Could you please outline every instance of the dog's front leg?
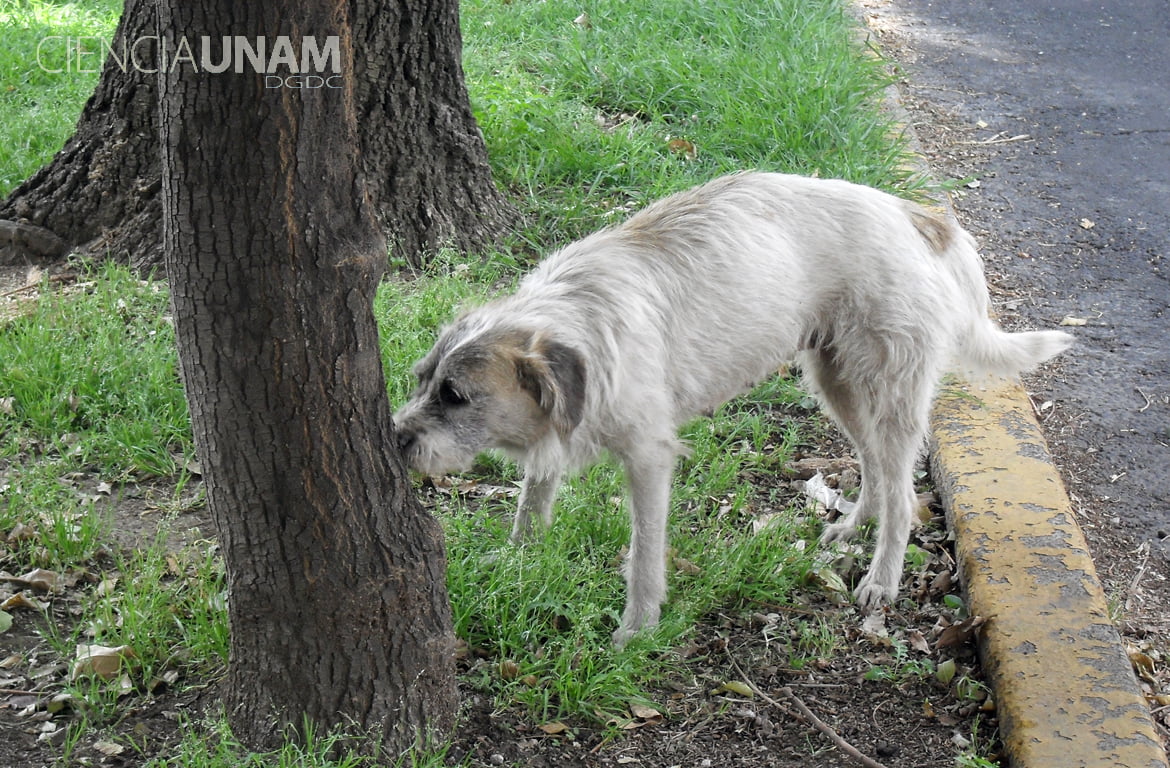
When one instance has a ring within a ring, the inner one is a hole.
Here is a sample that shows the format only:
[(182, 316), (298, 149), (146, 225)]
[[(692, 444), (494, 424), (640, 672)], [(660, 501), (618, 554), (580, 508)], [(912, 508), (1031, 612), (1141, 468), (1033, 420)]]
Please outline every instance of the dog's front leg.
[(523, 480), (510, 541), (515, 544), (519, 544), (533, 536), (534, 522), (544, 531), (551, 526), (553, 518), (553, 503), (562, 478), (559, 473), (552, 475), (535, 475), (526, 471)]
[(627, 598), (620, 626), (613, 636), (614, 644), (621, 648), (639, 629), (657, 624), (661, 605), (666, 596), (666, 570), (667, 524), (674, 453), (665, 443), (645, 448), (623, 457), (627, 476), (632, 533), (626, 568)]

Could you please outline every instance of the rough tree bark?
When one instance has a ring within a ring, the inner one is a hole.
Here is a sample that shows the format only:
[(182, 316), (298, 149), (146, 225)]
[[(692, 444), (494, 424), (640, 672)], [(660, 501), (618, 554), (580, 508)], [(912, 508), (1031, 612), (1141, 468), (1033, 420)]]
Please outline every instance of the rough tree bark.
[[(482, 249), (504, 232), (515, 213), (492, 183), (483, 140), (470, 109), (460, 61), (461, 45), (457, 0), (420, 0), (375, 4), (351, 2), (355, 75), (354, 89), (364, 170), (377, 218), (394, 246), (395, 255), (418, 267), (429, 253), (446, 244), (465, 250)], [(73, 135), (54, 159), (0, 202), (0, 264), (42, 260), (74, 251), (95, 258), (116, 257), (144, 272), (161, 264), (156, 76), (152, 71), (162, 60), (151, 39), (156, 33), (157, 16), (155, 0), (127, 0), (111, 48), (123, 61), (108, 56), (96, 91), (87, 103)], [(122, 53), (128, 49), (136, 55), (132, 61)]]
[[(182, 64), (160, 77), (163, 239), (183, 375), (208, 495), (228, 572), (231, 655), (224, 693), (233, 732), (250, 746), (267, 747), (305, 715), (319, 727), (341, 726), (374, 733), (374, 743), (396, 753), (430, 730), (451, 727), (457, 704), (443, 542), (440, 527), (415, 502), (396, 444), (372, 310), (373, 293), (385, 263), (385, 244), (362, 170), (357, 30), (383, 7), (321, 0), (280, 3), (161, 0), (159, 30), (173, 51), (179, 38), (286, 36), (298, 47), (303, 35), (340, 39), (339, 89), (266, 88), (265, 75), (252, 72), (210, 74)], [(412, 0), (398, 6), (408, 13), (424, 3)]]
[(447, 245), (475, 251), (502, 235), (515, 213), (493, 185), (483, 138), (472, 114), (461, 65), (461, 38), (457, 0), (400, 0), (394, 3), (376, 3), (377, 13), (357, 22), (355, 48), (359, 70), (357, 97), (364, 172), (371, 183), (380, 221), (389, 235), (393, 252), (417, 267), (421, 264), (419, 257)]

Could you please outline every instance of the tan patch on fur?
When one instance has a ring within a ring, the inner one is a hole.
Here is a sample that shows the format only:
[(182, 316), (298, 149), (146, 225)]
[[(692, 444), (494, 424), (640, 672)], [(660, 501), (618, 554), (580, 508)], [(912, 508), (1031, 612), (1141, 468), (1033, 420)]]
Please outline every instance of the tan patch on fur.
[(553, 427), (545, 404), (540, 402), (539, 394), (526, 387), (520, 375), (529, 357), (528, 345), (531, 336), (521, 331), (509, 331), (489, 335), (477, 342), (478, 350), (485, 354), (474, 356), (475, 364), (462, 370), (459, 375), (475, 382), (474, 387), (480, 391), (493, 393), (494, 410), (489, 419), (494, 425), (493, 432), (497, 438), (512, 445), (522, 445), (524, 441), (534, 440)]
[(524, 349), (520, 344), (519, 337), (509, 336), (491, 340), (485, 347), (488, 354), (479, 368), (476, 379), (480, 387), (497, 393), (504, 394), (518, 389), (517, 368), (524, 355)]
[(954, 239), (954, 228), (952, 224), (943, 214), (934, 212), (911, 203), (908, 207), (909, 218), (915, 228), (937, 254), (945, 252), (951, 245)]

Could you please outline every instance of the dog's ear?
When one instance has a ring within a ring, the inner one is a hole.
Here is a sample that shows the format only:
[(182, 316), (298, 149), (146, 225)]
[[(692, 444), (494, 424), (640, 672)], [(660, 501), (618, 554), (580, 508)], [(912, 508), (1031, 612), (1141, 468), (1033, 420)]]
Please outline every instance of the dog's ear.
[(517, 372), (521, 386), (532, 394), (560, 434), (565, 437), (576, 428), (583, 418), (585, 401), (586, 369), (582, 356), (574, 348), (540, 335), (534, 335), (526, 352), (517, 359)]

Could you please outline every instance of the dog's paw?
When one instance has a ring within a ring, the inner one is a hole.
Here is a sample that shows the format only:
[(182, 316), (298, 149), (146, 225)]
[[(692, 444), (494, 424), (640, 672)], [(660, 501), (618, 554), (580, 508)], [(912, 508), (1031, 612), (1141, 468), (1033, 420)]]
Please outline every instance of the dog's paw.
[(614, 647), (619, 651), (636, 635), (638, 630), (621, 627), (613, 633), (612, 639)]
[(850, 522), (842, 522), (826, 525), (820, 537), (820, 544), (825, 545), (837, 542), (847, 542), (853, 539), (857, 533), (857, 529), (856, 525)]
[(867, 574), (854, 592), (855, 601), (863, 614), (868, 614), (881, 609), (883, 605), (893, 603), (897, 596), (898, 589), (896, 584), (892, 586), (882, 584), (871, 578), (871, 574)]
[(627, 642), (642, 630), (651, 629), (656, 626), (659, 618), (659, 608), (657, 604), (639, 607), (635, 604), (627, 606), (620, 625), (613, 635), (613, 642), (615, 647), (620, 650)]

